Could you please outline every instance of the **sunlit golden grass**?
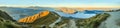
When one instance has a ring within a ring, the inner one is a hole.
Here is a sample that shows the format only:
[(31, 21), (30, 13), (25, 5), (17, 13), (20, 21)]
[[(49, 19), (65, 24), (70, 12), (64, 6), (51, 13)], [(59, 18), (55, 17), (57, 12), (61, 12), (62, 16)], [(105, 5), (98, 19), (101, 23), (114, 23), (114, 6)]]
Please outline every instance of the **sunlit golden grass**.
[(42, 12), (41, 12), (32, 16), (29, 16), (21, 19), (17, 22), (27, 23), (31, 23), (35, 21), (35, 20), (48, 15), (49, 13), (49, 11), (44, 11)]

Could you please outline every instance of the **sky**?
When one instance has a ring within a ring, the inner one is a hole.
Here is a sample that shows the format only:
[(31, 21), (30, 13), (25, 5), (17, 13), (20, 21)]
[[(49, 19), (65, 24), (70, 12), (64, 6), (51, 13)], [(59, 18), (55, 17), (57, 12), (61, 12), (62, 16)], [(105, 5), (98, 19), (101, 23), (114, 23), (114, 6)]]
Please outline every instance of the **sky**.
[(120, 0), (0, 0), (0, 6), (39, 6), (52, 7), (120, 7)]

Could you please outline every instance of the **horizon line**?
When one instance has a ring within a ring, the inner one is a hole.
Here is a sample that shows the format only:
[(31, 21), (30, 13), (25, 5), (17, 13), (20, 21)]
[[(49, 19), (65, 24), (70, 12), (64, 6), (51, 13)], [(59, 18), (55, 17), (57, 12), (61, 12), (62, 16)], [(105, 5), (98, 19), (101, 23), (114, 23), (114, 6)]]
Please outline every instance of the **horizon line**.
[(0, 7), (37, 7), (35, 6), (42, 7), (62, 7), (75, 8), (120, 8), (120, 6), (84, 6), (86, 5), (82, 6), (83, 5), (77, 6), (66, 6), (58, 5), (60, 6), (52, 5), (46, 5), (42, 6), (38, 5), (0, 5)]

